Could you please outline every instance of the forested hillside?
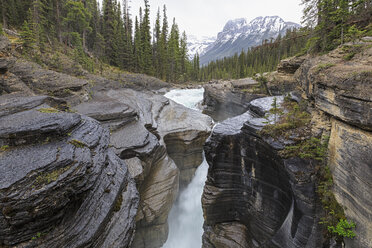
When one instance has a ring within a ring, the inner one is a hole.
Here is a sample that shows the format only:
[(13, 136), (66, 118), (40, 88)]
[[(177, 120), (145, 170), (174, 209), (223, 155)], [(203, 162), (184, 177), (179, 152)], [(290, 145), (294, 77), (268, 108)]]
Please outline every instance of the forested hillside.
[(104, 63), (129, 72), (143, 73), (171, 82), (206, 81), (213, 79), (220, 79), (241, 78), (254, 75), (258, 73), (274, 70), (281, 59), (291, 56), (312, 53), (321, 53), (326, 52), (348, 41), (357, 39), (363, 35), (371, 35), (372, 5), (372, 0), (301, 0), (304, 7), (303, 23), (306, 27), (296, 30), (288, 30), (285, 36), (272, 40), (262, 40), (262, 45), (233, 56), (212, 62), (205, 66), (200, 68), (199, 57), (197, 53), (190, 62), (187, 55), (187, 38), (185, 32), (181, 34), (175, 19), (169, 23), (165, 6), (156, 13), (156, 23), (150, 23), (150, 15), (149, 0), (144, 0), (143, 8), (139, 9), (137, 13), (130, 13), (130, 7), (127, 0), (118, 1), (114, 0), (103, 0), (103, 6), (99, 6), (98, 0), (0, 0), (2, 26), (7, 29), (14, 29), (20, 32), (22, 44), (22, 53), (38, 61), (46, 49), (63, 51), (68, 54), (67, 50), (72, 50), (73, 59), (87, 70), (93, 72), (98, 70)]
[(348, 41), (356, 40), (365, 35), (372, 35), (372, 0), (301, 0), (304, 7), (303, 23), (305, 27), (301, 29), (288, 31), (284, 37), (279, 37), (274, 41), (263, 41), (262, 45), (251, 49), (246, 52), (237, 53), (232, 57), (226, 58), (212, 62), (200, 69), (199, 78), (202, 81), (217, 79), (242, 78), (264, 72), (275, 70), (280, 60), (290, 56), (321, 53), (327, 52)]
[(285, 37), (278, 36), (276, 40), (272, 40), (270, 41), (266, 40), (259, 46), (251, 48), (246, 52), (242, 51), (239, 55), (237, 52), (234, 56), (211, 62), (208, 65), (201, 68), (199, 73), (201, 81), (207, 81), (213, 79), (235, 79), (249, 77), (253, 76), (257, 73), (261, 73), (275, 70), (276, 67), (280, 60), (287, 57), (293, 56), (302, 52), (305, 46), (310, 30), (305, 28), (298, 30), (287, 30)]
[(95, 70), (91, 60), (93, 56), (103, 62), (131, 72), (145, 73), (171, 82), (184, 81), (190, 73), (191, 66), (187, 57), (186, 34), (180, 32), (175, 19), (169, 24), (166, 12), (166, 6), (163, 6), (162, 15), (159, 8), (156, 21), (153, 28), (150, 23), (150, 15), (149, 0), (144, 0), (144, 8), (139, 9), (138, 15), (133, 18), (127, 1), (103, 0), (103, 6), (99, 6), (97, 0), (18, 0), (10, 1), (0, 0), (1, 18), (4, 28), (20, 29), (24, 47), (28, 53), (43, 52), (46, 45), (54, 47), (63, 45), (75, 49), (76, 59), (88, 70)]

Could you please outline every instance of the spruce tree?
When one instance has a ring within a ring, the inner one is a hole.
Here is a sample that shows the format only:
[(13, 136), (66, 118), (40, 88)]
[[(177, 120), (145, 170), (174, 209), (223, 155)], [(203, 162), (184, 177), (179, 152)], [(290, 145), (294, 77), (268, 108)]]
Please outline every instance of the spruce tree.
[(143, 58), (141, 44), (142, 44), (141, 39), (141, 34), (138, 19), (136, 15), (135, 20), (135, 28), (134, 47), (134, 52), (135, 68), (135, 72), (142, 72), (143, 68), (143, 64), (142, 60)]
[(181, 62), (180, 69), (181, 73), (183, 76), (183, 81), (187, 81), (188, 59), (187, 41), (187, 37), (185, 32), (183, 32), (180, 41), (180, 46), (179, 50), (180, 54), (180, 64)]
[(142, 43), (141, 45), (142, 49), (143, 61), (143, 71), (145, 74), (152, 75), (153, 73), (152, 52), (151, 40), (150, 27), (150, 7), (148, 3), (148, 0), (144, 0), (145, 6), (143, 18), (143, 20), (141, 24), (141, 39)]
[(160, 48), (161, 38), (160, 40), (161, 35), (160, 14), (160, 9), (158, 9), (155, 25), (153, 33), (153, 60), (155, 72), (155, 76), (160, 77), (161, 75), (160, 71), (161, 67), (160, 68), (161, 60)]
[(116, 50), (115, 43), (115, 21), (114, 4), (113, 0), (104, 0), (103, 3), (103, 17), (102, 32), (105, 42), (105, 61), (111, 64), (115, 64), (115, 53), (117, 49)]
[(168, 56), (168, 22), (166, 12), (166, 7), (164, 4), (163, 9), (163, 16), (162, 29), (160, 37), (159, 55), (160, 57), (160, 70), (159, 68), (160, 74), (160, 78), (164, 80), (168, 79), (167, 78), (167, 74)]
[(124, 30), (124, 43), (125, 41), (124, 48), (124, 53), (123, 62), (124, 68), (125, 68), (130, 71), (134, 69), (134, 66), (133, 59), (134, 61), (133, 54), (132, 31), (132, 21), (130, 17), (128, 2), (127, 0), (124, 0), (123, 12)]
[(177, 81), (180, 74), (180, 60), (179, 39), (179, 30), (174, 17), (168, 44), (168, 81), (172, 82), (176, 82)]

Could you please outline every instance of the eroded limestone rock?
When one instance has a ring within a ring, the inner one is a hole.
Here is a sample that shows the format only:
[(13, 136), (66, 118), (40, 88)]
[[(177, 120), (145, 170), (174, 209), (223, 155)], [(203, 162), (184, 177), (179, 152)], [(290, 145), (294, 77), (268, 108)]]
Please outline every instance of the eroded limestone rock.
[[(285, 159), (278, 155), (277, 149), (283, 149), (283, 145), (288, 141), (275, 140), (263, 138), (258, 132), (265, 124), (264, 119), (255, 117), (257, 113), (248, 112), (241, 115), (227, 120), (217, 125), (205, 146), (206, 157), (210, 166), (202, 200), (205, 219), (203, 241), (203, 247), (260, 247), (281, 247), (285, 248), (298, 247), (322, 247), (322, 227), (318, 224), (321, 210), (317, 204), (316, 185), (314, 175), (316, 170), (313, 161), (299, 158)], [(260, 112), (265, 112), (265, 106), (270, 104), (263, 104)], [(268, 98), (268, 102), (272, 103), (272, 98)], [(264, 101), (265, 97), (258, 100)]]
[(371, 180), (372, 170), (372, 132), (364, 131), (334, 119), (332, 122), (332, 129), (329, 146), (329, 152), (330, 156), (329, 163), (332, 171), (334, 184), (334, 190), (337, 201), (344, 207), (345, 213), (348, 217), (356, 223), (356, 238), (352, 239), (345, 239), (347, 247), (372, 247), (372, 211), (370, 206), (372, 205), (372, 197), (370, 193), (372, 186)]
[(250, 101), (264, 96), (263, 94), (255, 93), (255, 89), (259, 87), (259, 83), (251, 79), (241, 79), (243, 80), (229, 81), (215, 82), (211, 82), (203, 86), (205, 90), (204, 93), (203, 105), (204, 105), (203, 113), (207, 114), (217, 121), (222, 121), (228, 118), (236, 116), (242, 114), (248, 110)]
[(48, 105), (49, 97), (35, 97), (16, 99), (0, 97), (0, 142), (1, 146), (0, 159), (0, 174), (5, 175), (0, 178), (0, 245), (16, 247), (128, 247), (132, 241), (135, 223), (135, 217), (139, 201), (138, 192), (124, 162), (116, 156), (113, 150), (109, 146), (109, 132), (93, 119), (73, 113), (62, 112)]
[(140, 193), (141, 199), (136, 221), (137, 221), (136, 235), (132, 247), (161, 247), (167, 239), (168, 233), (168, 227), (167, 220), (169, 212), (178, 194), (179, 186), (183, 187), (191, 180), (196, 169), (202, 163), (202, 148), (205, 140), (209, 134), (212, 123), (210, 118), (198, 112), (177, 104), (162, 96), (147, 92), (140, 92), (128, 89), (112, 90), (95, 94), (92, 100), (81, 104), (75, 107), (78, 112), (83, 113), (100, 121), (111, 130), (111, 138), (110, 143), (118, 156), (128, 162), (131, 172), (137, 183)]

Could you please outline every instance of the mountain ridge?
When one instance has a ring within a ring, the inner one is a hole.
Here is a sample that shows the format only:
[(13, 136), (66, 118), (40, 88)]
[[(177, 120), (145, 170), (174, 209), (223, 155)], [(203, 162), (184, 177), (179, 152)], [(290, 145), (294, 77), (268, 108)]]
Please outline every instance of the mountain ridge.
[[(203, 46), (199, 46), (199, 50), (196, 51), (200, 53), (200, 64), (205, 65), (211, 61), (225, 57), (231, 56), (240, 51), (256, 46), (261, 45), (263, 41), (277, 38), (278, 35), (284, 35), (287, 29), (301, 28), (299, 24), (292, 22), (285, 22), (280, 16), (259, 16), (250, 21), (246, 18), (239, 18), (227, 21), (222, 31), (218, 33), (216, 39), (208, 44), (204, 42)], [(196, 52), (195, 48), (190, 54), (191, 58)], [(198, 44), (194, 40), (192, 44)]]

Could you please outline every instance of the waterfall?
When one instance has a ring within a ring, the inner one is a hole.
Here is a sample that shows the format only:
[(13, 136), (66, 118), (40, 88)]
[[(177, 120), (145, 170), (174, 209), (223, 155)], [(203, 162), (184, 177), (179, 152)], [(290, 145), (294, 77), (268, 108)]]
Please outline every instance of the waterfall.
[[(208, 165), (205, 158), (202, 163), (197, 169), (194, 177), (191, 182), (180, 194), (179, 198), (172, 208), (168, 218), (169, 230), (168, 239), (162, 248), (196, 248), (202, 246), (203, 224), (204, 221), (202, 212), (201, 199), (202, 194), (207, 175)], [(199, 89), (173, 90), (164, 95), (168, 98), (187, 107), (198, 110), (198, 104), (202, 101), (203, 97), (204, 89)]]

